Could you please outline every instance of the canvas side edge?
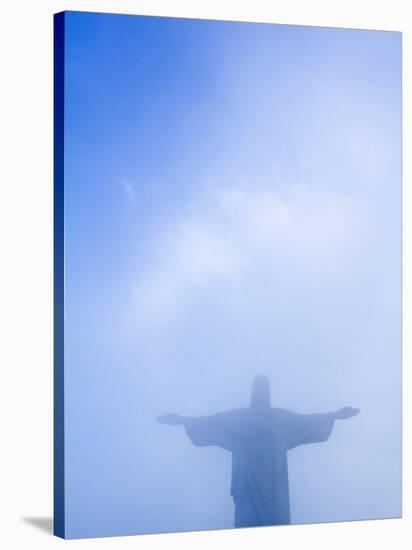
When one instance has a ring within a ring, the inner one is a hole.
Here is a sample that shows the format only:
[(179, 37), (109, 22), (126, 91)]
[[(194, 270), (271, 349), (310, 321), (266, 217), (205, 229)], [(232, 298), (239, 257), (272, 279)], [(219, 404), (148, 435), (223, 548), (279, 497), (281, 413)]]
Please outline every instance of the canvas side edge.
[(66, 535), (65, 512), (65, 459), (64, 370), (64, 105), (65, 41), (65, 13), (54, 14), (54, 59), (53, 63), (54, 75), (54, 148), (53, 163), (54, 179), (53, 218), (53, 265), (54, 285), (53, 294), (54, 316), (53, 320), (54, 332), (53, 342), (54, 346), (53, 355), (54, 366), (53, 371), (53, 434), (54, 438), (53, 447), (53, 534), (64, 539)]

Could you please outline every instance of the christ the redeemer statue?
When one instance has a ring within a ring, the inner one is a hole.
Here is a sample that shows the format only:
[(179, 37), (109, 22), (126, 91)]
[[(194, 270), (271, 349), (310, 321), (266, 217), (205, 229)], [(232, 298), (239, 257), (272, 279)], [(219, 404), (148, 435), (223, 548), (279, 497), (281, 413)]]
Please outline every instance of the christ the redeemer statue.
[(269, 378), (260, 374), (253, 381), (250, 407), (237, 409), (209, 416), (186, 417), (175, 414), (168, 414), (158, 417), (159, 422), (170, 425), (183, 425), (188, 436), (194, 445), (199, 446), (213, 445), (232, 452), (232, 471), (231, 492), (235, 505), (235, 527), (261, 526), (290, 523), (290, 514), (287, 451), (299, 445), (326, 441), (331, 434), (335, 420), (347, 419), (358, 414), (360, 410), (350, 407), (341, 408), (337, 411), (323, 414), (299, 414), (285, 409), (271, 407)]

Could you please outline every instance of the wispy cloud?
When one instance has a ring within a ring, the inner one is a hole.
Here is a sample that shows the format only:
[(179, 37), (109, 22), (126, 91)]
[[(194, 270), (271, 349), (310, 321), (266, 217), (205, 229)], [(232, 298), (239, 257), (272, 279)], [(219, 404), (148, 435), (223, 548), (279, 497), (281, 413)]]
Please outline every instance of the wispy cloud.
[(237, 286), (243, 300), (252, 294), (260, 284), (258, 274), (261, 269), (275, 277), (286, 268), (306, 270), (319, 276), (335, 268), (353, 244), (353, 235), (359, 221), (349, 198), (329, 193), (302, 183), (281, 187), (272, 186), (248, 187), (237, 185), (204, 189), (186, 212), (153, 239), (154, 257), (148, 262), (146, 270), (138, 276), (134, 290), (140, 315), (152, 320), (169, 319), (178, 313), (180, 307), (195, 297), (219, 285)]
[(136, 196), (136, 190), (134, 185), (131, 181), (130, 179), (124, 177), (119, 180), (119, 184), (123, 192), (127, 202), (129, 204), (130, 208), (135, 209), (137, 197)]

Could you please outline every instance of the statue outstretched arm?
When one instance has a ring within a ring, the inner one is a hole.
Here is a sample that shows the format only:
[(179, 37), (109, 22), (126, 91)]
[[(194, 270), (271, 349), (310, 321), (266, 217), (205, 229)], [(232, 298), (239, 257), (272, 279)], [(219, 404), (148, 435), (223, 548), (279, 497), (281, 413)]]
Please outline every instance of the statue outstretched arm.
[(290, 449), (303, 444), (322, 442), (326, 441), (331, 435), (335, 421), (347, 419), (355, 416), (360, 412), (359, 409), (351, 407), (345, 407), (336, 411), (328, 413), (304, 414), (293, 413), (289, 411), (285, 419), (285, 428), (287, 447)]
[(340, 409), (334, 412), (328, 414), (330, 414), (334, 416), (332, 417), (336, 420), (342, 420), (351, 418), (359, 414), (360, 410), (359, 408), (355, 408), (347, 406), (347, 407), (340, 408)]
[(182, 425), (191, 441), (196, 446), (202, 446), (211, 445), (220, 447), (227, 450), (232, 450), (234, 443), (234, 436), (226, 425), (223, 414), (216, 414), (208, 416), (199, 416), (197, 417), (183, 416), (173, 413), (163, 415), (156, 417), (160, 423), (168, 425)]
[(163, 415), (159, 416), (156, 418), (160, 423), (168, 425), (183, 425), (186, 418), (178, 414), (174, 413), (170, 413)]

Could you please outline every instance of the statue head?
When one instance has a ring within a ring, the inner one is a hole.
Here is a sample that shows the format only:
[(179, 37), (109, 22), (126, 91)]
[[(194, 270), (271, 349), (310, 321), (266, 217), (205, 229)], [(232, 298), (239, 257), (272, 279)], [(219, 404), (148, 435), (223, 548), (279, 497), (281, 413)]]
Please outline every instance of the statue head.
[(250, 407), (260, 407), (262, 408), (271, 406), (270, 389), (270, 383), (269, 378), (265, 375), (260, 374), (256, 376), (253, 381), (252, 386)]

